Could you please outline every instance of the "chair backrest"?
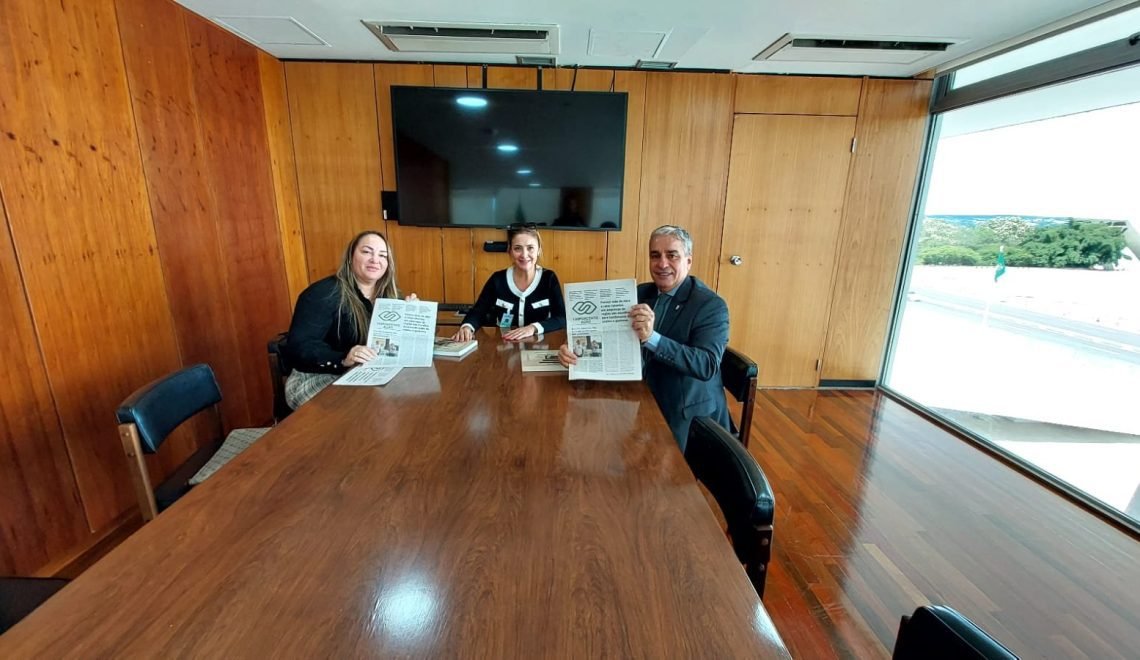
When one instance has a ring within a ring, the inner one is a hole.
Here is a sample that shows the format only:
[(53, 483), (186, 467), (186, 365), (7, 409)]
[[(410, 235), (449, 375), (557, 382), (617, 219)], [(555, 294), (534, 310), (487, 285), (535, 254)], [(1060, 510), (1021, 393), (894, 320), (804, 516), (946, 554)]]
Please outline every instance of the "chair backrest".
[(4, 633), (62, 588), (69, 582), (65, 579), (51, 578), (0, 577), (0, 634)]
[(917, 608), (912, 615), (902, 617), (894, 651), (892, 656), (893, 660), (1018, 660), (1018, 657), (963, 615), (950, 607), (931, 605)]
[(221, 393), (212, 369), (207, 364), (198, 364), (180, 370), (152, 382), (137, 390), (121, 403), (116, 413), (119, 424), (132, 424), (136, 426), (143, 451), (150, 454), (155, 453), (171, 432), (189, 418), (221, 401)]
[(292, 370), (286, 358), (285, 351), (288, 339), (287, 333), (281, 333), (268, 342), (267, 350), (270, 378), (273, 389), (273, 417), (275, 421), (279, 422), (289, 415), (292, 411), (287, 402), (285, 394), (285, 382)]
[(758, 365), (747, 356), (727, 346), (721, 362), (721, 370), (723, 385), (736, 400), (742, 404), (742, 410), (741, 419), (738, 427), (740, 442), (747, 448), (750, 439), (751, 423), (754, 410), (758, 373)]
[(709, 417), (702, 417), (692, 421), (685, 457), (694, 475), (710, 492), (718, 504), (728, 524), (728, 532), (738, 559), (742, 562), (758, 594), (763, 596), (767, 565), (770, 559), (775, 506), (771, 486), (757, 462), (743, 445), (726, 430)]
[[(119, 434), (144, 522), (151, 520), (157, 515), (158, 507), (143, 454), (153, 454), (177, 427), (196, 414), (214, 406), (221, 401), (221, 393), (213, 372), (207, 364), (198, 364), (178, 371), (152, 382), (136, 391), (121, 403), (116, 413), (119, 424)], [(218, 417), (219, 434), (221, 429)]]

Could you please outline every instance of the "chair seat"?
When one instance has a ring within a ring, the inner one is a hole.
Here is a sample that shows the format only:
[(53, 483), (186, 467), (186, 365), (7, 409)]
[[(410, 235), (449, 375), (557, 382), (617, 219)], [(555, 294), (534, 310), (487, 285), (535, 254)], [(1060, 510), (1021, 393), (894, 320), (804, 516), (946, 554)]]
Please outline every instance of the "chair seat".
[(68, 579), (46, 578), (3, 577), (0, 581), (0, 634), (2, 634), (21, 620), (67, 584)]
[(159, 511), (165, 510), (184, 495), (191, 489), (190, 479), (215, 455), (222, 445), (221, 441), (216, 441), (205, 444), (201, 447), (163, 481), (154, 491), (156, 504)]
[(191, 486), (200, 484), (211, 476), (227, 463), (244, 451), (271, 429), (267, 428), (245, 428), (232, 430), (216, 453), (188, 480)]

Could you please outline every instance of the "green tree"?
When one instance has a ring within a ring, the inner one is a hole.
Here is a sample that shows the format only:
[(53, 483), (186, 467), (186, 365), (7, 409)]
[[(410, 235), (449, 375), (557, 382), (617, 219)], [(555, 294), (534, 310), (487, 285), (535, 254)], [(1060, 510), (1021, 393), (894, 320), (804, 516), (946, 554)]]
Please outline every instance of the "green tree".
[(923, 223), (922, 231), (919, 238), (919, 248), (953, 245), (961, 244), (966, 229), (957, 224), (944, 220), (933, 218), (926, 218)]
[(1125, 245), (1122, 228), (1103, 224), (1077, 221), (1073, 220), (1063, 225), (1036, 228), (1018, 245), (1010, 249), (1006, 262), (1011, 266), (1066, 268), (1089, 268), (1096, 265), (1112, 267), (1121, 259)]
[(980, 261), (979, 255), (971, 248), (960, 246), (947, 245), (921, 248), (917, 257), (920, 264), (937, 265), (957, 265), (974, 266), (979, 265)]

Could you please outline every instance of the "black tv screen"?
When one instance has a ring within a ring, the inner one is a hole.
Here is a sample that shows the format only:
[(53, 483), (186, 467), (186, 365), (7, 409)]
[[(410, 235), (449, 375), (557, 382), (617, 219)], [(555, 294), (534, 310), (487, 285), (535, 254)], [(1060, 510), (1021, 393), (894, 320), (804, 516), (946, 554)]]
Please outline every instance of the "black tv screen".
[(398, 200), (397, 218), (401, 224), (431, 226), (500, 227), (522, 223), (570, 229), (613, 230), (621, 227), (627, 97), (626, 93), (424, 88), (395, 86), (391, 90)]

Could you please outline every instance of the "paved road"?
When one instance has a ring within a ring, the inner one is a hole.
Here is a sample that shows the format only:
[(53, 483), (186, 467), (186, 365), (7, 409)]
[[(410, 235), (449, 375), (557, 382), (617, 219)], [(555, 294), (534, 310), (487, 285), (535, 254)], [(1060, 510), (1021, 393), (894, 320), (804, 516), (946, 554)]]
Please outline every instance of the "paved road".
[[(992, 327), (1039, 339), (1046, 339), (1062, 345), (1092, 351), (1112, 358), (1140, 364), (1140, 334), (1041, 313), (1002, 303), (994, 303), (990, 306), (988, 322)], [(931, 305), (956, 314), (962, 317), (980, 321), (985, 314), (985, 301), (931, 289), (916, 289), (908, 295), (908, 305)]]

